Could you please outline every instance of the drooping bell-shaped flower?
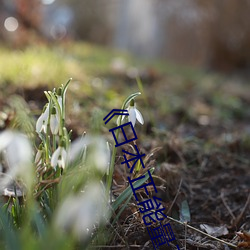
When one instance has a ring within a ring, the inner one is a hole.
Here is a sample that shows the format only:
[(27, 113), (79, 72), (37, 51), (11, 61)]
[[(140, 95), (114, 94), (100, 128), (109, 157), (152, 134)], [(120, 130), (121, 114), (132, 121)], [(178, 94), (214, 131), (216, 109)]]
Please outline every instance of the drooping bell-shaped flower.
[(51, 160), (51, 166), (55, 169), (57, 166), (63, 169), (64, 169), (66, 164), (67, 158), (67, 153), (64, 147), (64, 142), (61, 142), (58, 147), (54, 152), (52, 155)]
[[(142, 125), (144, 124), (144, 120), (142, 115), (139, 110), (135, 107), (135, 103), (133, 98), (130, 102), (130, 104), (127, 110), (128, 110), (129, 116), (128, 115), (128, 119), (132, 124), (134, 127), (137, 119)], [(125, 116), (123, 116), (122, 119), (123, 120)]]
[[(108, 147), (107, 146), (107, 142), (100, 137), (92, 137), (91, 140), (92, 140), (91, 145), (92, 143), (93, 149), (88, 152), (91, 158), (92, 159), (88, 159), (88, 155), (87, 158), (96, 168), (97, 169), (102, 172), (107, 172), (108, 167), (109, 169), (110, 159), (110, 152)], [(91, 164), (90, 162), (89, 166)]]
[(139, 110), (135, 107), (135, 103), (133, 98), (130, 102), (130, 104), (128, 108), (129, 116), (128, 118), (131, 123), (132, 121), (133, 126), (135, 126), (135, 123), (137, 119), (142, 125), (144, 124), (144, 120), (142, 115)]
[(45, 106), (41, 115), (38, 119), (36, 125), (36, 131), (37, 133), (41, 133), (43, 131), (45, 133), (47, 132), (47, 128), (49, 116), (49, 104), (45, 104), (47, 105)]
[(15, 132), (8, 130), (4, 130), (6, 131), (0, 133), (0, 152), (5, 160), (7, 164), (7, 171), (0, 183), (0, 189), (6, 186), (13, 181), (16, 177), (21, 177), (27, 186), (30, 186), (33, 181), (32, 160), (32, 156), (33, 154), (31, 144), (28, 138), (23, 134)]
[(60, 122), (59, 120), (59, 116), (55, 107), (53, 107), (51, 112), (50, 121), (50, 129), (52, 134), (54, 135), (58, 134)]
[(59, 208), (56, 213), (54, 222), (57, 231), (61, 233), (69, 233), (79, 240), (85, 240), (91, 237), (92, 233), (95, 229), (100, 223), (104, 223), (108, 220), (109, 214), (109, 209), (107, 201), (105, 199), (105, 194), (103, 186), (101, 186), (100, 182), (93, 182), (84, 187), (84, 192), (82, 192), (78, 195), (70, 195), (64, 200)]

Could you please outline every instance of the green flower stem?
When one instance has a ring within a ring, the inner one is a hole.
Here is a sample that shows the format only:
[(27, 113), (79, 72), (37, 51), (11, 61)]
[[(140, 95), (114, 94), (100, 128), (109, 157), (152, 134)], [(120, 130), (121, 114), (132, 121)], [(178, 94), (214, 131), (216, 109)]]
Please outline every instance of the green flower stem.
[[(111, 163), (110, 166), (108, 175), (107, 184), (107, 190), (108, 194), (111, 189), (112, 183), (112, 179), (114, 170), (115, 160), (117, 149), (115, 146), (115, 144), (113, 144), (112, 153)], [(122, 125), (121, 124), (121, 116), (119, 116), (118, 119), (118, 126)], [(118, 129), (115, 134), (116, 138), (118, 138), (120, 130), (121, 129)], [(110, 201), (111, 203), (111, 198)], [(111, 193), (110, 194), (111, 196)]]
[(52, 135), (52, 141), (53, 145), (52, 143), (53, 147), (52, 145), (53, 149), (53, 153), (56, 149), (56, 135)]
[(72, 79), (71, 77), (65, 85), (64, 87), (63, 85), (62, 94), (62, 120), (63, 118), (62, 123), (62, 127), (66, 126), (65, 125), (64, 122), (65, 124), (65, 99), (66, 93), (68, 86)]
[(44, 145), (45, 153), (45, 157), (46, 161), (45, 159), (46, 165), (49, 163), (49, 150), (48, 146), (49, 144), (49, 140), (48, 136), (46, 136), (46, 140)]
[(70, 133), (71, 131), (68, 133), (67, 129), (64, 127), (63, 128), (63, 137), (65, 140), (65, 149), (67, 150), (69, 148), (71, 140), (70, 139)]
[(46, 132), (45, 137), (46, 138), (45, 141), (45, 151), (46, 159), (46, 163), (47, 165), (50, 161), (50, 149), (51, 151), (50, 144), (50, 137), (48, 132), (50, 128), (50, 117), (52, 109), (52, 103), (51, 98), (48, 98), (49, 96), (49, 95), (47, 96), (48, 93), (46, 91), (45, 94), (48, 99), (49, 101), (49, 114)]

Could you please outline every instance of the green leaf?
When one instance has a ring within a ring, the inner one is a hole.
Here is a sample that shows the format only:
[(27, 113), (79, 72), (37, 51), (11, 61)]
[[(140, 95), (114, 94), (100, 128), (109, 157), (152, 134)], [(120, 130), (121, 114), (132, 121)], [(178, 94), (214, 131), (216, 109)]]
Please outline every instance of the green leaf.
[(190, 222), (191, 218), (189, 206), (187, 200), (183, 200), (181, 203), (181, 207), (179, 213), (180, 211), (180, 221), (183, 222)]
[(132, 197), (133, 193), (131, 193), (127, 199), (124, 204), (119, 211), (114, 219), (112, 223), (112, 226), (117, 221), (121, 214), (124, 210)]
[(21, 250), (19, 239), (17, 233), (15, 232), (13, 226), (12, 228), (8, 220), (8, 216), (6, 212), (3, 212), (2, 208), (0, 208), (0, 229), (1, 227), (4, 235), (6, 245), (6, 249), (9, 250)]
[[(129, 197), (131, 198), (133, 193), (131, 188), (129, 185), (118, 197), (112, 204), (112, 207), (115, 212), (121, 204)], [(140, 186), (145, 182), (146, 182), (149, 177), (148, 171), (145, 175), (145, 178), (139, 180), (135, 182), (134, 187), (135, 188), (139, 187)], [(151, 175), (153, 173), (155, 169), (153, 168), (151, 168), (150, 171)]]
[(73, 80), (72, 79), (71, 77), (63, 87), (62, 91), (62, 95), (65, 96), (69, 83)]
[(38, 211), (37, 209), (35, 212), (34, 210), (33, 219), (34, 223), (36, 226), (38, 233), (39, 236), (43, 236), (45, 232), (45, 224), (44, 220), (42, 216)]

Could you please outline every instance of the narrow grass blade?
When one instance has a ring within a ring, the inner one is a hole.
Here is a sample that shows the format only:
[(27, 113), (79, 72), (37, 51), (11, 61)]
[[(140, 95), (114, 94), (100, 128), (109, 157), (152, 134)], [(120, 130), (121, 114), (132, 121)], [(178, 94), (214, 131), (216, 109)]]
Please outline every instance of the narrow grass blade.
[[(126, 188), (118, 197), (118, 198), (113, 202), (112, 207), (115, 212), (121, 204), (129, 197), (131, 198), (133, 193), (131, 188), (130, 186)], [(142, 185), (149, 177), (148, 171), (145, 175), (145, 178), (139, 180), (135, 182), (136, 183), (132, 186), (135, 188), (136, 188)], [(154, 171), (154, 168), (151, 168), (150, 171), (151, 175)]]

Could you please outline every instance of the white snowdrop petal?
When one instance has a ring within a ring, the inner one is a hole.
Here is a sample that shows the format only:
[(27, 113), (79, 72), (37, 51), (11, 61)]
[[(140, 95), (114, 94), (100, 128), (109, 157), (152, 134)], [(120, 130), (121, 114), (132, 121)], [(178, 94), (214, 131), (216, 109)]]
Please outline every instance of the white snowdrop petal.
[(144, 120), (142, 116), (142, 115), (139, 110), (135, 109), (136, 117), (137, 120), (143, 125), (144, 124)]
[(47, 131), (47, 125), (49, 124), (45, 123), (45, 120), (42, 126), (41, 131), (42, 133), (43, 131), (46, 135)]
[(135, 125), (136, 119), (136, 115), (135, 110), (132, 106), (132, 108), (129, 108), (128, 113), (129, 111), (129, 120), (133, 125), (134, 127)]
[(50, 126), (51, 132), (54, 136), (55, 135), (58, 133), (59, 129), (59, 125), (58, 116), (54, 114), (52, 116), (51, 114), (50, 122)]
[(49, 106), (48, 104), (45, 110), (38, 119), (36, 125), (36, 132), (39, 133), (42, 131), (44, 131), (45, 134), (47, 130), (48, 119), (49, 117)]
[(49, 106), (51, 105), (48, 104), (44, 112), (44, 120), (48, 121), (49, 115)]
[(79, 138), (74, 141), (70, 146), (68, 153), (68, 159), (69, 163), (71, 163), (75, 160), (82, 154), (85, 149), (86, 151), (86, 146), (88, 145), (90, 140), (88, 135), (87, 135), (82, 138)]
[(7, 130), (1, 133), (0, 134), (0, 151), (1, 151), (6, 148), (12, 139), (13, 137), (13, 133)]
[(78, 212), (78, 206), (76, 198), (74, 196), (70, 196), (66, 198), (63, 203), (60, 207), (59, 211), (57, 213), (55, 223), (57, 227), (63, 230), (69, 229), (70, 225), (71, 227), (73, 223), (75, 223), (76, 216), (75, 216)]
[(65, 167), (65, 163), (63, 158), (59, 159), (61, 160), (58, 159), (58, 163), (57, 161), (58, 164), (58, 167), (64, 169)]
[(62, 158), (66, 161), (67, 157), (67, 153), (65, 149), (63, 148), (62, 147), (61, 154)]
[(61, 166), (60, 167), (64, 169), (66, 164), (67, 158), (67, 153), (65, 149), (63, 148), (62, 147), (61, 154), (61, 165), (60, 163)]
[(84, 191), (81, 195), (72, 195), (67, 198), (59, 208), (56, 215), (55, 224), (57, 228), (63, 231), (67, 230), (74, 234), (78, 239), (84, 239), (90, 236), (94, 228), (94, 225), (99, 223), (104, 220), (108, 213), (108, 209), (107, 202), (104, 201), (104, 197), (103, 190), (100, 183), (95, 182), (86, 187)]
[(103, 139), (99, 138), (95, 138), (95, 147), (94, 156), (93, 158), (95, 162), (96, 167), (102, 172), (105, 172), (107, 169), (109, 165), (110, 159), (110, 153), (107, 147), (106, 143)]
[(31, 162), (32, 156), (32, 149), (29, 141), (26, 136), (23, 136), (25, 135), (15, 133), (15, 134), (12, 141), (9, 144), (6, 151), (6, 155), (8, 159), (9, 164), (11, 168), (15, 168), (19, 166), (22, 166), (28, 163), (29, 162)]
[(42, 114), (41, 115), (38, 119), (36, 123), (36, 132), (39, 133), (42, 131), (42, 127), (44, 122), (44, 113)]
[(58, 163), (58, 159), (61, 152), (61, 147), (59, 146), (54, 152), (52, 155), (51, 160), (51, 166), (55, 168), (56, 167)]
[[(18, 176), (21, 176), (25, 184), (26, 184), (28, 188), (33, 180), (32, 164), (32, 160), (33, 154), (31, 144), (27, 137), (20, 133), (10, 131), (6, 131), (0, 134), (1, 150), (5, 150), (4, 158), (7, 163), (8, 167), (7, 172), (5, 176), (1, 181), (0, 189), (5, 187), (11, 182)], [(4, 142), (6, 148), (2, 148)], [(7, 139), (4, 141), (1, 141), (3, 138)]]

